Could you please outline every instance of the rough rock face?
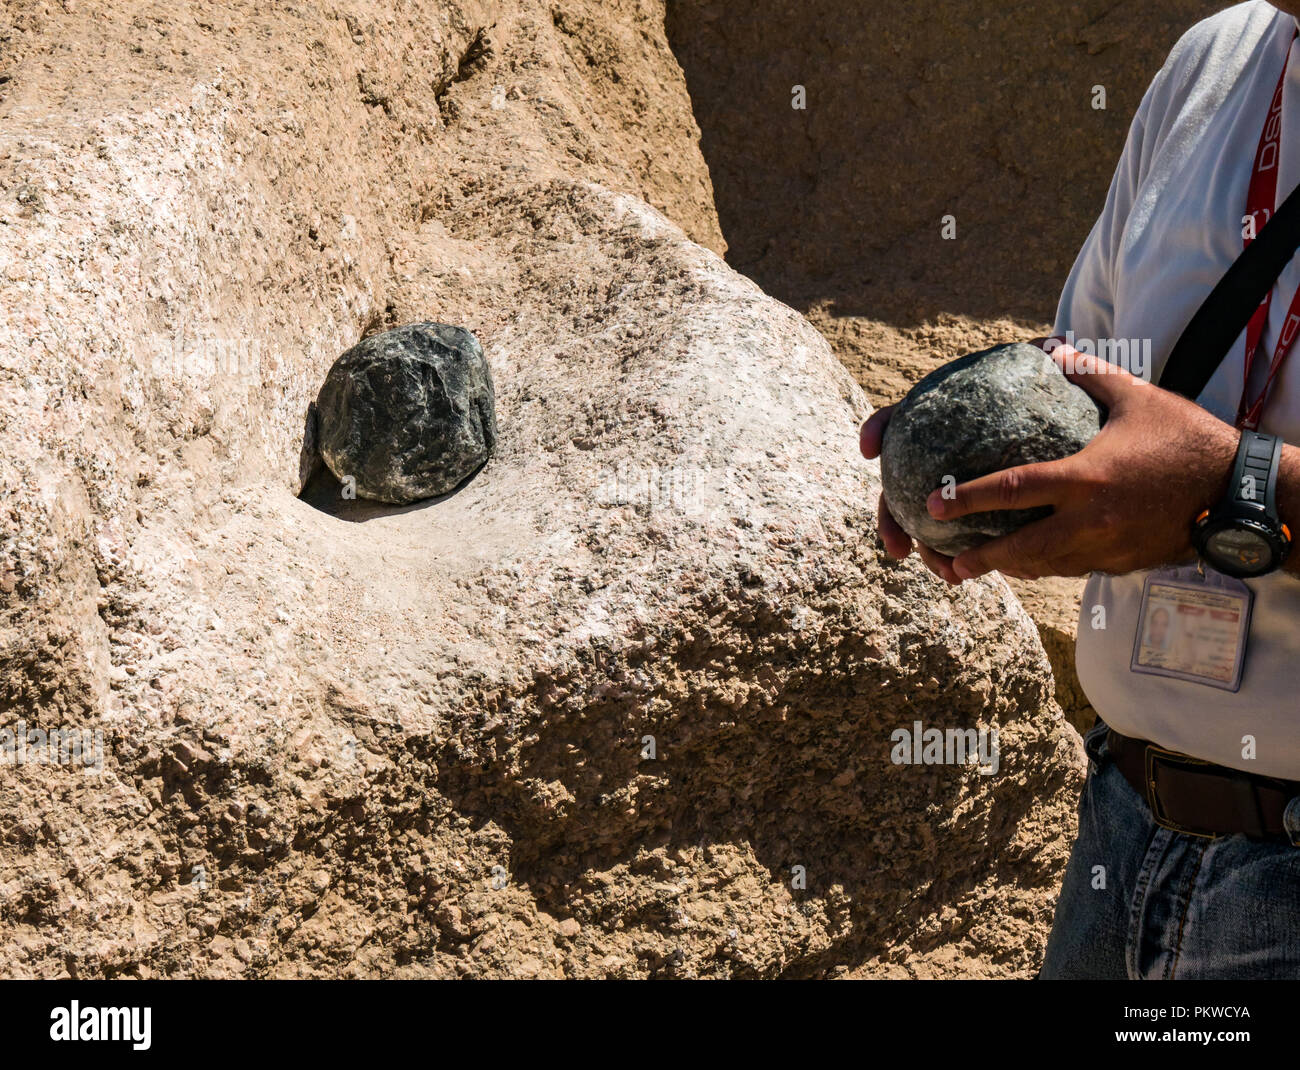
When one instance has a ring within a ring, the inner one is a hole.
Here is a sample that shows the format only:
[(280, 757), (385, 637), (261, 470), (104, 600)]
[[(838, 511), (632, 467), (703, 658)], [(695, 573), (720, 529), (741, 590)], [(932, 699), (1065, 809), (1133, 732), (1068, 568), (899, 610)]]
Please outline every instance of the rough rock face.
[[(603, 976), (1028, 975), (1036, 968), (1068, 844), (1083, 760), (1050, 698), (1051, 679), (1032, 625), (1000, 579), (949, 590), (918, 565), (887, 560), (875, 535), (876, 470), (855, 453), (866, 400), (807, 322), (731, 270), (646, 201), (717, 247), (688, 106), (655, 3), (444, 3), (313, 4), (0, 9), (10, 80), (0, 87), (0, 626), (0, 713), (6, 721), (103, 733), (103, 771), (25, 763), (0, 779), (0, 974), (27, 976)], [(463, 323), (483, 341), (497, 387), (502, 432), (494, 462), (446, 502), (349, 522), (297, 498), (304, 413), (335, 356), (370, 332), (415, 319)], [(891, 762), (894, 735), (916, 724), (997, 739), (997, 769)]]
[(471, 332), (449, 325), (416, 322), (366, 338), (343, 354), (330, 369), (315, 406), (321, 457), (338, 480), (353, 479), (358, 497), (400, 505), (449, 493), (484, 464), (495, 446), (497, 433), (492, 376), (480, 344)]
[(996, 510), (944, 521), (933, 519), (925, 506), (930, 493), (946, 484), (953, 486), (1002, 469), (1063, 458), (1081, 450), (1097, 433), (1104, 416), (1087, 393), (1067, 379), (1057, 364), (1038, 347), (1015, 342), (970, 354), (935, 370), (919, 382), (897, 406), (886, 428), (880, 461), (885, 497), (891, 512), (908, 534), (941, 552), (952, 556), (1049, 514), (1051, 509)]

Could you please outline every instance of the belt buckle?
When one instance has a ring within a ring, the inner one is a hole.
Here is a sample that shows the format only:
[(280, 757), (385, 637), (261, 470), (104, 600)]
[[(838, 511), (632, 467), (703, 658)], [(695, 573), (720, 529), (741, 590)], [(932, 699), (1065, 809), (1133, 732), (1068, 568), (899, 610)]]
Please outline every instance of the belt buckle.
[(1154, 820), (1159, 827), (1182, 834), (1211, 839), (1217, 838), (1218, 833), (1181, 825), (1168, 816), (1162, 808), (1156, 786), (1156, 775), (1157, 763), (1190, 769), (1212, 765), (1212, 763), (1149, 743), (1145, 753), (1145, 776), (1147, 803)]

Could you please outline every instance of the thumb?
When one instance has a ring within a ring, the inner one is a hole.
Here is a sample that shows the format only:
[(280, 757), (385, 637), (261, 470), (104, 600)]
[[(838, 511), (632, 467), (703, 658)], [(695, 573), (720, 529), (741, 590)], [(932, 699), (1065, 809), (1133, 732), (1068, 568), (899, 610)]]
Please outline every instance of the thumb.
[(1135, 389), (1145, 385), (1145, 380), (1136, 377), (1118, 365), (1089, 354), (1081, 353), (1069, 345), (1061, 345), (1054, 348), (1050, 355), (1070, 381), (1084, 390), (1095, 400), (1109, 409), (1115, 408)]

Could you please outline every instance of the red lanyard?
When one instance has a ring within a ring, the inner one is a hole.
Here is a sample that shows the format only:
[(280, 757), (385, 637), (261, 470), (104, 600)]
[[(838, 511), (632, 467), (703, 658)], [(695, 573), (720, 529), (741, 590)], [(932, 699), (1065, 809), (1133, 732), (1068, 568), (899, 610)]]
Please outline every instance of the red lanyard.
[[(1270, 289), (1247, 325), (1243, 388), (1236, 420), (1238, 428), (1257, 429), (1269, 391), (1296, 338), (1300, 323), (1300, 289), (1293, 297), (1286, 320), (1276, 344), (1265, 382), (1258, 396), (1248, 404), (1248, 394), (1251, 371), (1269, 315), (1272, 293)], [(1248, 193), (1247, 216), (1255, 222), (1254, 230), (1267, 223), (1274, 211), (1277, 197), (1277, 173), (1280, 150), (1282, 100), (1290, 54), (1290, 46), (1261, 134)], [(1243, 236), (1243, 247), (1249, 246), (1254, 236)], [(1292, 39), (1292, 44), (1300, 33), (1298, 28)]]

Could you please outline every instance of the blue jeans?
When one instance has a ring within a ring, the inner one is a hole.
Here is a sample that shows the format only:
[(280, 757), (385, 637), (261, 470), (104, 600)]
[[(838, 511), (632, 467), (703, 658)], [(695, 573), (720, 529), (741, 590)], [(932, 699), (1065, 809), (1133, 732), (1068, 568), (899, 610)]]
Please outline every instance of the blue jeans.
[[(1069, 860), (1040, 977), (1046, 979), (1300, 979), (1300, 846), (1253, 841), (1240, 834), (1212, 839), (1171, 832), (1155, 824), (1146, 803), (1106, 758), (1105, 725), (1099, 722), (1085, 738), (1091, 761), (1079, 809), (1079, 834)], [(1300, 801), (1292, 800), (1284, 818), (1292, 838), (1300, 841)]]

